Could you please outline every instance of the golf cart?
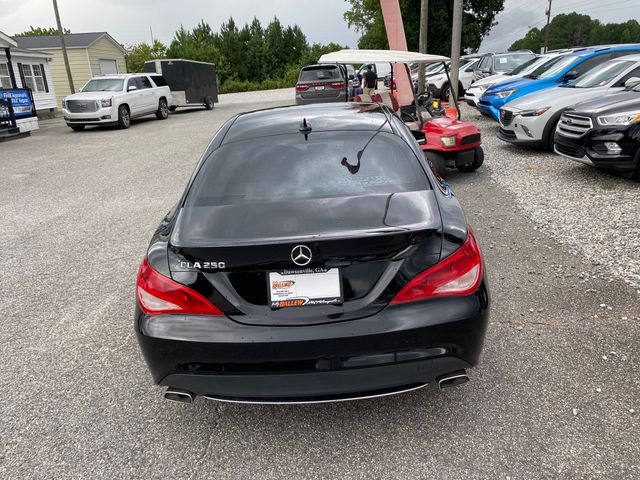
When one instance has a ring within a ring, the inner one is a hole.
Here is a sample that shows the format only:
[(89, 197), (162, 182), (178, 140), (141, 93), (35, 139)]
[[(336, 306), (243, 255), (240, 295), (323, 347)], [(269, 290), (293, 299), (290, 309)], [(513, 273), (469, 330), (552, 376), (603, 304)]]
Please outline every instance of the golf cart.
[[(425, 64), (440, 63), (444, 64), (444, 70), (450, 83), (449, 73), (447, 65), (448, 57), (405, 51), (381, 50), (354, 50), (346, 49), (322, 55), (317, 63), (348, 64), (364, 64), (387, 63), (391, 64), (391, 92), (382, 91), (369, 98), (364, 95), (356, 96), (355, 101), (383, 103), (400, 117), (409, 128), (419, 144), (426, 157), (438, 171), (442, 171), (444, 167), (457, 169), (464, 172), (472, 172), (481, 166), (484, 160), (484, 153), (481, 146), (481, 137), (479, 129), (472, 123), (462, 121), (457, 99), (449, 106), (435, 100), (430, 91), (416, 93), (410, 79), (409, 64)], [(394, 82), (394, 69), (403, 69), (407, 74), (407, 81), (398, 80)], [(398, 101), (396, 97), (413, 99), (407, 102)], [(397, 82), (399, 95), (395, 95), (393, 87)], [(411, 90), (402, 92), (402, 88)]]

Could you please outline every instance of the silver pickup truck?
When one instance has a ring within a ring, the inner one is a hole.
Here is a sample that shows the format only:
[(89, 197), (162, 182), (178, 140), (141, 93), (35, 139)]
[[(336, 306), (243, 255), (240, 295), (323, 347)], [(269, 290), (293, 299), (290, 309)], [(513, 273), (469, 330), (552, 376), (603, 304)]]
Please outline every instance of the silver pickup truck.
[(169, 106), (172, 102), (171, 92), (168, 86), (157, 86), (147, 74), (125, 74), (94, 77), (83, 87), (80, 92), (66, 97), (62, 103), (63, 115), (68, 126), (76, 131), (82, 130), (88, 125), (116, 125), (122, 128), (129, 128), (132, 118), (155, 114), (158, 119), (163, 120), (168, 117)]

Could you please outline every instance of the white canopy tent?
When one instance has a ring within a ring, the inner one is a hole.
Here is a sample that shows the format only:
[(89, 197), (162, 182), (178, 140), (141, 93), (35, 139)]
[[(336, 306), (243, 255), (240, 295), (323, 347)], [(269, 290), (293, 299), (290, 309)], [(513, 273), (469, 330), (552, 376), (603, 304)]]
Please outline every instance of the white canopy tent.
[(325, 54), (321, 56), (318, 63), (364, 64), (375, 63), (400, 63), (404, 64), (423, 63), (446, 62), (450, 59), (444, 56), (425, 54), (407, 51), (352, 49), (346, 49)]

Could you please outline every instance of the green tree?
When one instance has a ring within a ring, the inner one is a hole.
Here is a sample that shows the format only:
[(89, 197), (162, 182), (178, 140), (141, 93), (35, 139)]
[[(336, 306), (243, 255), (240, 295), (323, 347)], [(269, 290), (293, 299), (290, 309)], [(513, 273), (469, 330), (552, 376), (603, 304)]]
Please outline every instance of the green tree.
[(588, 15), (584, 15), (573, 12), (568, 14), (560, 14), (553, 18), (549, 25), (541, 29), (536, 28), (529, 30), (525, 36), (512, 44), (509, 49), (513, 50), (528, 48), (535, 52), (539, 51), (544, 45), (545, 37), (548, 33), (548, 48), (553, 49), (570, 48), (570, 47), (640, 42), (640, 23), (636, 20), (630, 20), (624, 23), (602, 24), (599, 20), (591, 19)]
[[(347, 0), (350, 6), (344, 17), (348, 24), (363, 34), (358, 43), (359, 48), (388, 48), (388, 43), (382, 15), (379, 0)], [(504, 0), (464, 0), (462, 51), (477, 51), (483, 39), (495, 24), (495, 16), (504, 8)], [(453, 12), (453, 3), (449, 0), (429, 0), (429, 24), (427, 40), (429, 53), (445, 55), (449, 55), (451, 51), (451, 27)], [(418, 51), (420, 7), (420, 0), (400, 0), (400, 4), (408, 47), (411, 50)]]
[(127, 46), (126, 50), (125, 59), (128, 72), (142, 72), (144, 68), (144, 63), (147, 61), (166, 57), (167, 47), (161, 41), (155, 40), (152, 46), (144, 42), (136, 45)]
[(544, 36), (541, 30), (537, 28), (533, 28), (522, 38), (513, 43), (509, 48), (510, 51), (528, 49), (534, 52), (539, 52), (541, 47), (544, 45)]
[(268, 67), (267, 76), (274, 78), (282, 76), (286, 69), (287, 59), (288, 55), (284, 39), (284, 31), (281, 23), (275, 16), (265, 30), (265, 38), (266, 58)]
[[(19, 33), (15, 34), (15, 36), (49, 36), (58, 34), (58, 29), (55, 27), (36, 27), (30, 26), (29, 30)], [(68, 29), (64, 27), (63, 32), (65, 34), (69, 34), (72, 32)]]
[(181, 58), (207, 62), (216, 63), (222, 82), (225, 79), (226, 65), (222, 60), (219, 50), (219, 39), (207, 23), (202, 20), (192, 31), (189, 31), (182, 26), (177, 30), (171, 43), (166, 52), (166, 56), (172, 58)]
[[(308, 45), (305, 35), (298, 25), (284, 27), (278, 19), (274, 18), (265, 29), (257, 19), (241, 27), (230, 17), (221, 27), (218, 33), (214, 32), (206, 22), (202, 21), (190, 31), (182, 26), (175, 32), (173, 40), (166, 50), (166, 57), (190, 59), (215, 63), (221, 92), (242, 91), (293, 86), (296, 82), (300, 68), (306, 64), (315, 63), (322, 54), (344, 48), (336, 44), (323, 45), (319, 44)], [(136, 69), (153, 54), (147, 50), (148, 46), (139, 45), (131, 48), (131, 70)]]
[[(218, 37), (219, 48), (222, 64), (219, 68), (220, 74), (224, 79), (229, 78), (231, 79), (242, 80), (246, 79), (244, 69), (244, 56), (245, 52), (243, 48), (243, 42), (241, 41), (239, 31), (234, 20), (231, 16), (226, 23), (222, 23)], [(249, 32), (246, 30), (245, 35)]]
[[(244, 56), (245, 71), (243, 79), (253, 81), (257, 80), (262, 81), (266, 76), (267, 71), (266, 50), (264, 39), (264, 30), (259, 20), (255, 17), (249, 27), (248, 25), (248, 39), (245, 45), (245, 58)], [(244, 39), (244, 32), (240, 35)]]

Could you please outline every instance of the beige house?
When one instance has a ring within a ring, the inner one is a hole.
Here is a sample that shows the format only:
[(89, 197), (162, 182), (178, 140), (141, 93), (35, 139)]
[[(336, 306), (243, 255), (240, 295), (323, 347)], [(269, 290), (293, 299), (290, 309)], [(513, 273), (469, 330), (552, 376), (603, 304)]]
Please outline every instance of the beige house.
[[(92, 76), (119, 73), (126, 73), (125, 48), (106, 32), (93, 32), (89, 33), (65, 34), (64, 38), (72, 74), (74, 86), (77, 92)], [(21, 49), (37, 50), (51, 55), (49, 66), (55, 90), (58, 108), (60, 108), (62, 99), (71, 93), (69, 85), (59, 38), (57, 35), (51, 36), (17, 36), (13, 38)]]

